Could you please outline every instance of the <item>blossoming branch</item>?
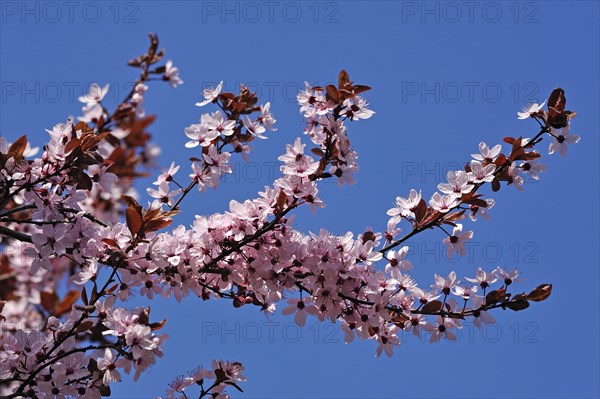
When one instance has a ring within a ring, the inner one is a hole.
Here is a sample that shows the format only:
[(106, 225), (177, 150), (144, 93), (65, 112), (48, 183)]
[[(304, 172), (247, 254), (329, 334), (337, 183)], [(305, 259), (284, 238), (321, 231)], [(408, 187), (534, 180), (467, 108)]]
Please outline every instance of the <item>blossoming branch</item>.
[[(530, 137), (505, 137), (502, 145), (482, 143), (462, 170), (453, 170), (430, 196), (416, 189), (397, 197), (381, 230), (336, 236), (325, 229), (310, 235), (294, 229), (292, 214), (298, 207), (307, 206), (315, 211), (325, 205), (318, 188), (325, 179), (336, 179), (340, 186), (355, 183), (359, 157), (348, 136), (350, 124), (374, 117), (364, 95), (371, 87), (354, 83), (343, 70), (336, 85), (315, 88), (308, 84), (296, 97), (305, 121), (304, 136), (292, 139), (279, 159), (281, 176), (251, 199), (242, 202), (230, 201), (227, 212), (196, 216), (191, 226), (172, 225), (182, 203), (192, 190), (218, 189), (222, 176), (232, 172), (231, 157), (248, 157), (253, 147), (278, 129), (270, 103), (263, 103), (243, 85), (237, 93), (223, 92), (223, 83), (205, 91), (197, 106), (212, 108), (184, 130), (189, 165), (169, 164), (141, 194), (135, 191), (132, 181), (150, 176), (157, 167), (156, 157), (160, 152), (147, 130), (155, 118), (144, 110), (144, 98), (152, 81), (165, 81), (174, 87), (184, 83), (170, 60), (164, 63), (157, 36), (151, 34), (149, 50), (128, 63), (140, 72), (133, 89), (112, 112), (102, 103), (109, 86), (93, 85), (87, 95), (81, 97), (83, 116), (52, 127), (47, 144), (34, 148), (24, 136), (11, 143), (0, 137), (0, 234), (4, 250), (0, 256), (0, 319), (3, 323), (3, 344), (0, 351), (0, 391), (7, 397), (68, 397), (97, 398), (110, 395), (110, 386), (130, 373), (135, 380), (162, 356), (166, 335), (161, 332), (167, 320), (153, 321), (149, 307), (130, 309), (123, 304), (134, 295), (148, 299), (192, 297), (230, 300), (235, 307), (252, 307), (271, 315), (278, 306), (301, 327), (309, 317), (340, 324), (347, 343), (356, 339), (373, 340), (376, 354), (391, 354), (400, 343), (399, 330), (430, 335), (430, 341), (456, 340), (456, 332), (469, 319), (478, 327), (493, 322), (492, 309), (521, 311), (551, 295), (552, 285), (544, 283), (528, 292), (512, 291), (520, 276), (515, 269), (481, 267), (462, 279), (453, 271), (419, 284), (411, 276), (406, 240), (428, 230), (444, 242), (448, 255), (466, 253), (465, 243), (475, 236), (466, 223), (489, 218), (495, 202), (488, 194), (510, 185), (522, 191), (526, 176), (538, 180), (546, 168), (537, 149), (543, 140), (549, 140), (548, 154), (566, 155), (568, 147), (580, 140), (569, 128), (575, 113), (565, 109), (566, 99), (563, 89), (555, 89), (545, 103), (532, 105), (518, 113), (518, 119), (532, 119), (537, 125)], [(243, 367), (239, 362), (216, 360), (208, 368), (200, 367), (174, 379), (164, 397), (198, 397), (227, 398), (227, 387), (242, 391)]]

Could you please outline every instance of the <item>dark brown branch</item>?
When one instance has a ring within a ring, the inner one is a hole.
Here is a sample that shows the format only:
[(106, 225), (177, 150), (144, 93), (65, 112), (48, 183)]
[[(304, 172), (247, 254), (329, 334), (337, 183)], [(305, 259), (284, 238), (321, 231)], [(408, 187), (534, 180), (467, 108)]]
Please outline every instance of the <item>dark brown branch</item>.
[(17, 232), (3, 226), (0, 226), (0, 234), (13, 239), (24, 242), (33, 243), (31, 236), (28, 235), (23, 233)]

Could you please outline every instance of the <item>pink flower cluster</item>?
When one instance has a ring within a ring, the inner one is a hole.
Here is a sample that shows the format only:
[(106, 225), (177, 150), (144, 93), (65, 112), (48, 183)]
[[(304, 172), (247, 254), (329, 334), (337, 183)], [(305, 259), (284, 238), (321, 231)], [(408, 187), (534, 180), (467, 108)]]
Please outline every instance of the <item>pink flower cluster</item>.
[[(35, 397), (42, 398), (67, 397), (100, 398), (111, 383), (121, 379), (121, 371), (128, 373), (135, 369), (134, 381), (138, 379), (141, 372), (154, 363), (157, 356), (162, 356), (162, 344), (167, 336), (154, 334), (147, 320), (148, 309), (139, 309), (131, 310), (114, 307), (114, 297), (109, 297), (103, 302), (96, 302), (93, 313), (74, 308), (63, 321), (53, 316), (47, 320), (45, 328), (40, 331), (19, 329), (13, 334), (3, 334), (3, 349), (0, 353), (0, 378), (4, 380), (26, 381), (31, 385)], [(81, 339), (101, 341), (95, 344), (81, 346)], [(99, 338), (92, 337), (96, 332), (101, 332)], [(77, 336), (71, 335), (74, 330), (81, 334)]]
[[(216, 399), (229, 399), (229, 395), (225, 393), (227, 386), (233, 386), (242, 393), (242, 389), (236, 383), (247, 380), (243, 374), (244, 368), (239, 362), (233, 362), (218, 360), (213, 360), (210, 370), (202, 367), (199, 367), (183, 376), (183, 375), (176, 378), (171, 382), (165, 395), (156, 399), (167, 399), (186, 398), (189, 396), (183, 392), (188, 388), (197, 385), (200, 390), (198, 398), (209, 397)], [(177, 396), (180, 393), (184, 395)]]

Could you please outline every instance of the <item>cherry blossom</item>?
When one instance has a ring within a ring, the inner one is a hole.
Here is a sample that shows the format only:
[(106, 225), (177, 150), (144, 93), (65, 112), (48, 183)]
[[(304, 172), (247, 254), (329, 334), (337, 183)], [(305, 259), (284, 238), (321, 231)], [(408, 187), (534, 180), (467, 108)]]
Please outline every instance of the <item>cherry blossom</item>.
[(554, 140), (550, 144), (548, 150), (549, 155), (555, 153), (553, 152), (558, 152), (562, 157), (566, 156), (567, 152), (567, 146), (578, 143), (580, 139), (580, 136), (572, 134), (570, 134), (570, 124), (567, 124), (564, 128), (558, 129), (551, 127), (550, 132)]
[(219, 132), (217, 130), (209, 128), (208, 124), (194, 124), (185, 128), (185, 133), (187, 137), (191, 139), (184, 145), (188, 148), (193, 148), (199, 145), (203, 147), (207, 147), (211, 145), (213, 141), (219, 136)]
[(516, 277), (518, 277), (519, 273), (516, 269), (511, 269), (507, 271), (500, 267), (495, 268), (495, 273), (499, 279), (503, 280), (505, 285), (507, 286), (513, 283), (513, 282), (517, 282), (520, 280)]
[(181, 190), (179, 189), (171, 190), (168, 183), (166, 181), (162, 181), (159, 185), (158, 189), (148, 188), (147, 189), (148, 194), (156, 199), (152, 207), (158, 207), (163, 204), (172, 205), (173, 201), (173, 198), (179, 194)]
[(266, 131), (266, 128), (262, 125), (261, 120), (262, 119), (252, 120), (246, 116), (243, 121), (244, 126), (250, 134), (261, 139), (265, 139), (268, 138), (262, 134)]
[(223, 81), (222, 81), (214, 88), (208, 88), (203, 90), (203, 95), (205, 98), (205, 100), (201, 102), (196, 103), (195, 105), (200, 107), (208, 104), (215, 101), (221, 92), (222, 91)]
[(494, 164), (490, 164), (483, 166), (481, 162), (477, 161), (471, 161), (470, 165), (471, 171), (472, 181), (475, 183), (479, 183), (490, 182), (494, 180), (494, 173), (496, 168)]
[(234, 133), (235, 121), (233, 120), (225, 120), (222, 111), (216, 111), (211, 114), (206, 114), (202, 115), (201, 120), (202, 123), (205, 123), (209, 131), (213, 131), (226, 136), (230, 136)]
[(306, 303), (302, 300), (296, 298), (292, 298), (288, 300), (288, 306), (282, 310), (282, 314), (286, 315), (295, 314), (294, 320), (298, 326), (303, 327), (306, 322), (306, 318), (307, 314), (317, 315), (318, 311), (314, 304)]
[(473, 221), (477, 221), (477, 218), (480, 217), (485, 220), (491, 220), (491, 216), (489, 211), (495, 204), (495, 200), (489, 198), (485, 199), (486, 206), (482, 207), (475, 205), (470, 205), (470, 209), (469, 218)]
[(465, 242), (472, 239), (474, 234), (473, 231), (462, 232), (463, 226), (462, 224), (458, 224), (454, 227), (452, 235), (450, 235), (443, 240), (444, 243), (447, 247), (447, 257), (451, 258), (455, 250), (458, 256), (462, 256), (466, 255), (466, 251)]
[(495, 271), (490, 273), (487, 272), (480, 267), (478, 267), (476, 273), (475, 278), (464, 277), (466, 280), (473, 283), (479, 284), (482, 289), (484, 290), (490, 286), (497, 281), (496, 273)]
[(447, 175), (448, 183), (440, 183), (438, 186), (438, 190), (447, 195), (453, 196), (458, 199), (464, 194), (470, 193), (475, 186), (469, 183), (471, 176), (467, 173), (463, 171), (449, 171)]
[(82, 268), (82, 270), (77, 274), (76, 274), (72, 280), (75, 284), (79, 285), (83, 285), (91, 280), (93, 281), (97, 278), (98, 270), (98, 263), (97, 259), (90, 259), (88, 264)]
[[(402, 216), (403, 217), (415, 217), (415, 216), (413, 211), (422, 199), (421, 192), (417, 192), (415, 189), (411, 189), (407, 198), (401, 197), (400, 196), (396, 197), (396, 207), (389, 210), (387, 212), (388, 215), (394, 217)], [(399, 217), (397, 220), (400, 221)]]
[(111, 349), (106, 348), (103, 357), (98, 359), (97, 362), (99, 370), (104, 371), (103, 382), (105, 385), (109, 385), (112, 382), (117, 382), (121, 380), (121, 376), (118, 368), (123, 367), (126, 363), (126, 359), (117, 359)]
[(271, 104), (272, 103), (268, 102), (264, 105), (260, 105), (260, 115), (257, 120), (267, 129), (273, 131), (278, 129), (274, 127), (276, 120), (270, 109)]
[(452, 288), (453, 288), (460, 282), (456, 280), (456, 273), (453, 271), (448, 274), (449, 275), (445, 278), (436, 274), (434, 275), (435, 283), (432, 287), (439, 289), (444, 295), (449, 295)]
[(170, 85), (174, 88), (178, 85), (182, 84), (184, 83), (179, 76), (179, 70), (178, 68), (173, 66), (172, 60), (168, 60), (165, 67), (164, 78), (165, 80), (169, 81)]
[(477, 291), (477, 286), (455, 286), (453, 290), (452, 289), (452, 294), (459, 296), (464, 299), (467, 300), (471, 299)]
[(80, 102), (88, 104), (96, 104), (101, 102), (108, 92), (109, 88), (108, 84), (101, 88), (97, 83), (93, 83), (90, 87), (87, 94), (78, 98)]
[(517, 112), (518, 118), (519, 119), (527, 119), (530, 117), (536, 116), (544, 106), (546, 102), (547, 101), (545, 101), (540, 104), (534, 103), (528, 105), (523, 108), (521, 112)]
[(482, 162), (486, 161), (487, 162), (492, 162), (500, 154), (502, 147), (499, 143), (490, 149), (485, 142), (480, 142), (479, 146), (480, 154), (472, 154), (472, 157), (476, 160)]
[(429, 324), (424, 328), (431, 333), (430, 342), (433, 343), (438, 343), (442, 338), (446, 339), (450, 341), (456, 341), (457, 337), (453, 329), (459, 326), (454, 319), (446, 318), (440, 316), (436, 316), (434, 324)]
[(436, 210), (440, 212), (445, 213), (458, 206), (459, 202), (454, 194), (450, 195), (441, 195), (440, 193), (436, 192), (431, 198), (429, 202), (431, 207)]
[(397, 251), (391, 250), (386, 254), (386, 258), (389, 262), (386, 266), (386, 273), (392, 273), (392, 277), (400, 271), (406, 271), (412, 269), (413, 265), (410, 261), (406, 260), (407, 255), (409, 250), (409, 246), (404, 246)]

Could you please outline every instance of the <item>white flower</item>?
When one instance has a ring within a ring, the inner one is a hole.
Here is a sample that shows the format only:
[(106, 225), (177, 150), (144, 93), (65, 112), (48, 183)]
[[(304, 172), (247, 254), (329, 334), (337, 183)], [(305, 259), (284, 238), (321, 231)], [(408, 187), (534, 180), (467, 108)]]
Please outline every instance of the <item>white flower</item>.
[(267, 129), (272, 131), (276, 131), (277, 129), (273, 126), (276, 122), (276, 120), (273, 114), (271, 113), (270, 108), (271, 105), (269, 101), (265, 105), (261, 105), (260, 110), (261, 114), (258, 119), (264, 126)]
[(453, 271), (449, 273), (447, 278), (442, 277), (437, 274), (434, 275), (435, 283), (432, 287), (439, 289), (445, 295), (450, 295), (450, 290), (454, 287), (460, 282), (456, 280), (456, 273)]
[(101, 88), (98, 84), (95, 83), (91, 85), (87, 94), (78, 98), (80, 102), (88, 104), (96, 104), (100, 102), (104, 98), (107, 93), (109, 88), (108, 84)]
[(446, 213), (455, 207), (459, 205), (459, 202), (454, 195), (446, 195), (442, 196), (440, 193), (436, 192), (431, 198), (429, 202), (430, 206), (434, 209), (442, 213)]
[(551, 132), (553, 139), (549, 146), (549, 154), (553, 154), (557, 150), (561, 156), (565, 156), (567, 153), (567, 144), (575, 144), (579, 142), (580, 136), (568, 133), (570, 132), (570, 125), (560, 129), (551, 128)]
[(397, 251), (392, 250), (387, 253), (386, 257), (389, 262), (385, 269), (386, 273), (391, 273), (393, 278), (397, 278), (400, 271), (406, 271), (412, 269), (413, 265), (410, 261), (406, 260), (409, 248), (408, 246), (404, 246)]
[(203, 95), (205, 98), (205, 100), (201, 102), (196, 103), (195, 105), (200, 107), (212, 102), (216, 99), (221, 92), (223, 83), (223, 81), (221, 81), (217, 86), (216, 88), (208, 88), (203, 90)]
[(179, 76), (179, 72), (178, 68), (173, 66), (172, 60), (168, 60), (165, 67), (164, 79), (168, 81), (174, 89), (177, 85), (180, 85), (184, 83), (182, 79)]
[(452, 293), (457, 296), (459, 296), (466, 300), (472, 298), (477, 291), (477, 286), (469, 286), (465, 287), (461, 286), (457, 286), (453, 289)]
[(103, 384), (107, 386), (112, 382), (117, 382), (121, 380), (121, 376), (119, 370), (118, 372), (117, 367), (124, 367), (128, 361), (122, 358), (115, 361), (115, 357), (110, 348), (106, 348), (104, 358), (98, 358), (97, 365), (99, 370), (104, 371)]
[(519, 119), (527, 119), (541, 110), (545, 104), (545, 101), (540, 104), (535, 103), (531, 104), (528, 105), (523, 108), (521, 112), (517, 112), (518, 118)]
[(224, 115), (220, 111), (216, 111), (212, 114), (205, 114), (201, 116), (201, 123), (206, 124), (209, 130), (214, 130), (221, 134), (225, 136), (231, 136), (234, 132), (236, 121), (234, 120), (228, 120), (224, 119)]
[(474, 231), (462, 232), (463, 224), (457, 224), (453, 231), (452, 236), (446, 237), (443, 241), (444, 244), (448, 246), (447, 251), (447, 255), (450, 259), (455, 249), (459, 256), (464, 256), (466, 253), (465, 242), (473, 238)]
[(494, 272), (490, 273), (486, 273), (481, 267), (478, 267), (475, 278), (471, 278), (465, 277), (466, 280), (472, 283), (476, 283), (480, 285), (482, 289), (485, 289), (497, 281), (496, 273)]
[(247, 116), (246, 116), (243, 121), (244, 126), (248, 131), (248, 132), (254, 136), (262, 139), (266, 139), (267, 137), (262, 134), (266, 131), (266, 130), (264, 126), (261, 124), (260, 120), (252, 120)]
[(219, 136), (219, 132), (216, 130), (209, 130), (208, 124), (194, 124), (185, 128), (184, 132), (191, 140), (186, 143), (185, 146), (187, 148), (193, 148), (199, 145), (203, 147), (207, 147), (211, 145), (212, 141)]
[(546, 171), (547, 170), (547, 166), (538, 162), (539, 161), (531, 161), (525, 163), (521, 165), (521, 169), (527, 173), (535, 180), (539, 180), (540, 178), (539, 174)]
[(482, 161), (486, 160), (491, 162), (497, 157), (501, 150), (501, 146), (499, 143), (490, 149), (485, 142), (480, 142), (479, 146), (480, 154), (471, 154), (475, 160)]
[(483, 166), (481, 162), (477, 161), (471, 161), (470, 165), (471, 169), (471, 176), (474, 183), (491, 182), (494, 178), (495, 166), (494, 164), (490, 164)]
[[(403, 217), (415, 217), (413, 210), (418, 205), (422, 198), (421, 192), (411, 189), (408, 198), (400, 197), (401, 196), (396, 197), (396, 207), (391, 209), (387, 211), (387, 215), (394, 217), (402, 216)], [(400, 221), (399, 217), (397, 220)]]
[(73, 283), (79, 285), (84, 285), (87, 281), (91, 280), (95, 280), (97, 276), (98, 266), (98, 259), (90, 259), (88, 264), (78, 273), (73, 277)]
[(525, 191), (522, 187), (524, 181), (523, 177), (519, 174), (520, 168), (513, 162), (507, 171), (507, 173), (510, 178), (509, 184), (513, 184), (519, 191)]
[(470, 176), (468, 173), (458, 170), (460, 171), (448, 171), (447, 176), (448, 183), (442, 183), (438, 185), (438, 188), (442, 193), (453, 196), (458, 199), (461, 199), (462, 195), (471, 192), (474, 187), (472, 184), (469, 184), (469, 180)]

